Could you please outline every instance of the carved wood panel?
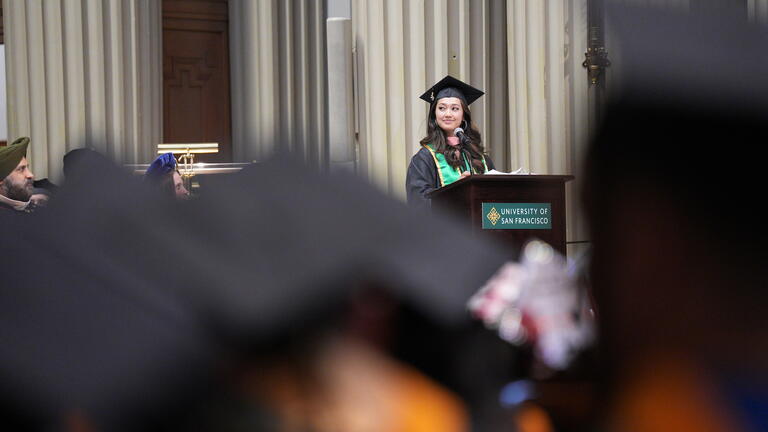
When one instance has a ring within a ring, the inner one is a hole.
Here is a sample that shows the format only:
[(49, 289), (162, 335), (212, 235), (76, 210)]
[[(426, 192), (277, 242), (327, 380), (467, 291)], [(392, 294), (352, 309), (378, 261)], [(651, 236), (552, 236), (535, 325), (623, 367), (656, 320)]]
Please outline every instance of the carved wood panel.
[(229, 56), (227, 2), (222, 0), (178, 1), (163, 0), (163, 139), (165, 143), (184, 142), (218, 142), (220, 151), (218, 155), (197, 155), (196, 160), (211, 162), (232, 162), (229, 69)]

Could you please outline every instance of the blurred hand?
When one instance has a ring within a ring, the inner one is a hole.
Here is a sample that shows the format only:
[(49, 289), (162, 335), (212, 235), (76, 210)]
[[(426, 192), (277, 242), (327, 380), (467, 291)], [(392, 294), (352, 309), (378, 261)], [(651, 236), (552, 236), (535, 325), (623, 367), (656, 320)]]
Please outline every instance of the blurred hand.
[(460, 180), (467, 177), (471, 175), (470, 172), (466, 171), (462, 173), (461, 174), (459, 180)]
[(48, 203), (49, 196), (45, 194), (32, 194), (30, 198), (30, 202), (37, 206), (44, 206)]

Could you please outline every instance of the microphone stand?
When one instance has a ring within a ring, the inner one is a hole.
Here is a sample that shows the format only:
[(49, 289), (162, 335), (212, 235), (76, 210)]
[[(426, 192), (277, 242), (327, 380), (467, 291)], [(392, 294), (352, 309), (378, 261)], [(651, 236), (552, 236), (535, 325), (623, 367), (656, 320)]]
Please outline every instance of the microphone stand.
[(471, 162), (472, 161), (471, 152), (467, 148), (466, 141), (467, 137), (463, 132), (460, 137), (461, 153), (468, 165), (469, 170), (470, 174), (476, 174)]

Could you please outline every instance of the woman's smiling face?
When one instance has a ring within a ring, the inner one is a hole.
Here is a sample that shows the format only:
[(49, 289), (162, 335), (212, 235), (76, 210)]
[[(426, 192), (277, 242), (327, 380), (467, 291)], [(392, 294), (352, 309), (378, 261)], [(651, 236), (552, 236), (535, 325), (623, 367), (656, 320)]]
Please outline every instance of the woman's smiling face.
[(438, 100), (435, 109), (435, 115), (438, 126), (445, 132), (447, 136), (453, 136), (454, 128), (461, 127), (463, 119), (463, 110), (461, 100), (456, 97), (446, 97)]

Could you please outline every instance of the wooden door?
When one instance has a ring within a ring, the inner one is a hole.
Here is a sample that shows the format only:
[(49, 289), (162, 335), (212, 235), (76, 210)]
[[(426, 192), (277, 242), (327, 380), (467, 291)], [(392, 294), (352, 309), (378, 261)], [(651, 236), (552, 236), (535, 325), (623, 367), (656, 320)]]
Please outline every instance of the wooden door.
[(194, 160), (209, 162), (232, 162), (229, 69), (228, 12), (228, 0), (163, 0), (163, 139), (165, 143), (219, 142), (219, 154), (197, 155)]

